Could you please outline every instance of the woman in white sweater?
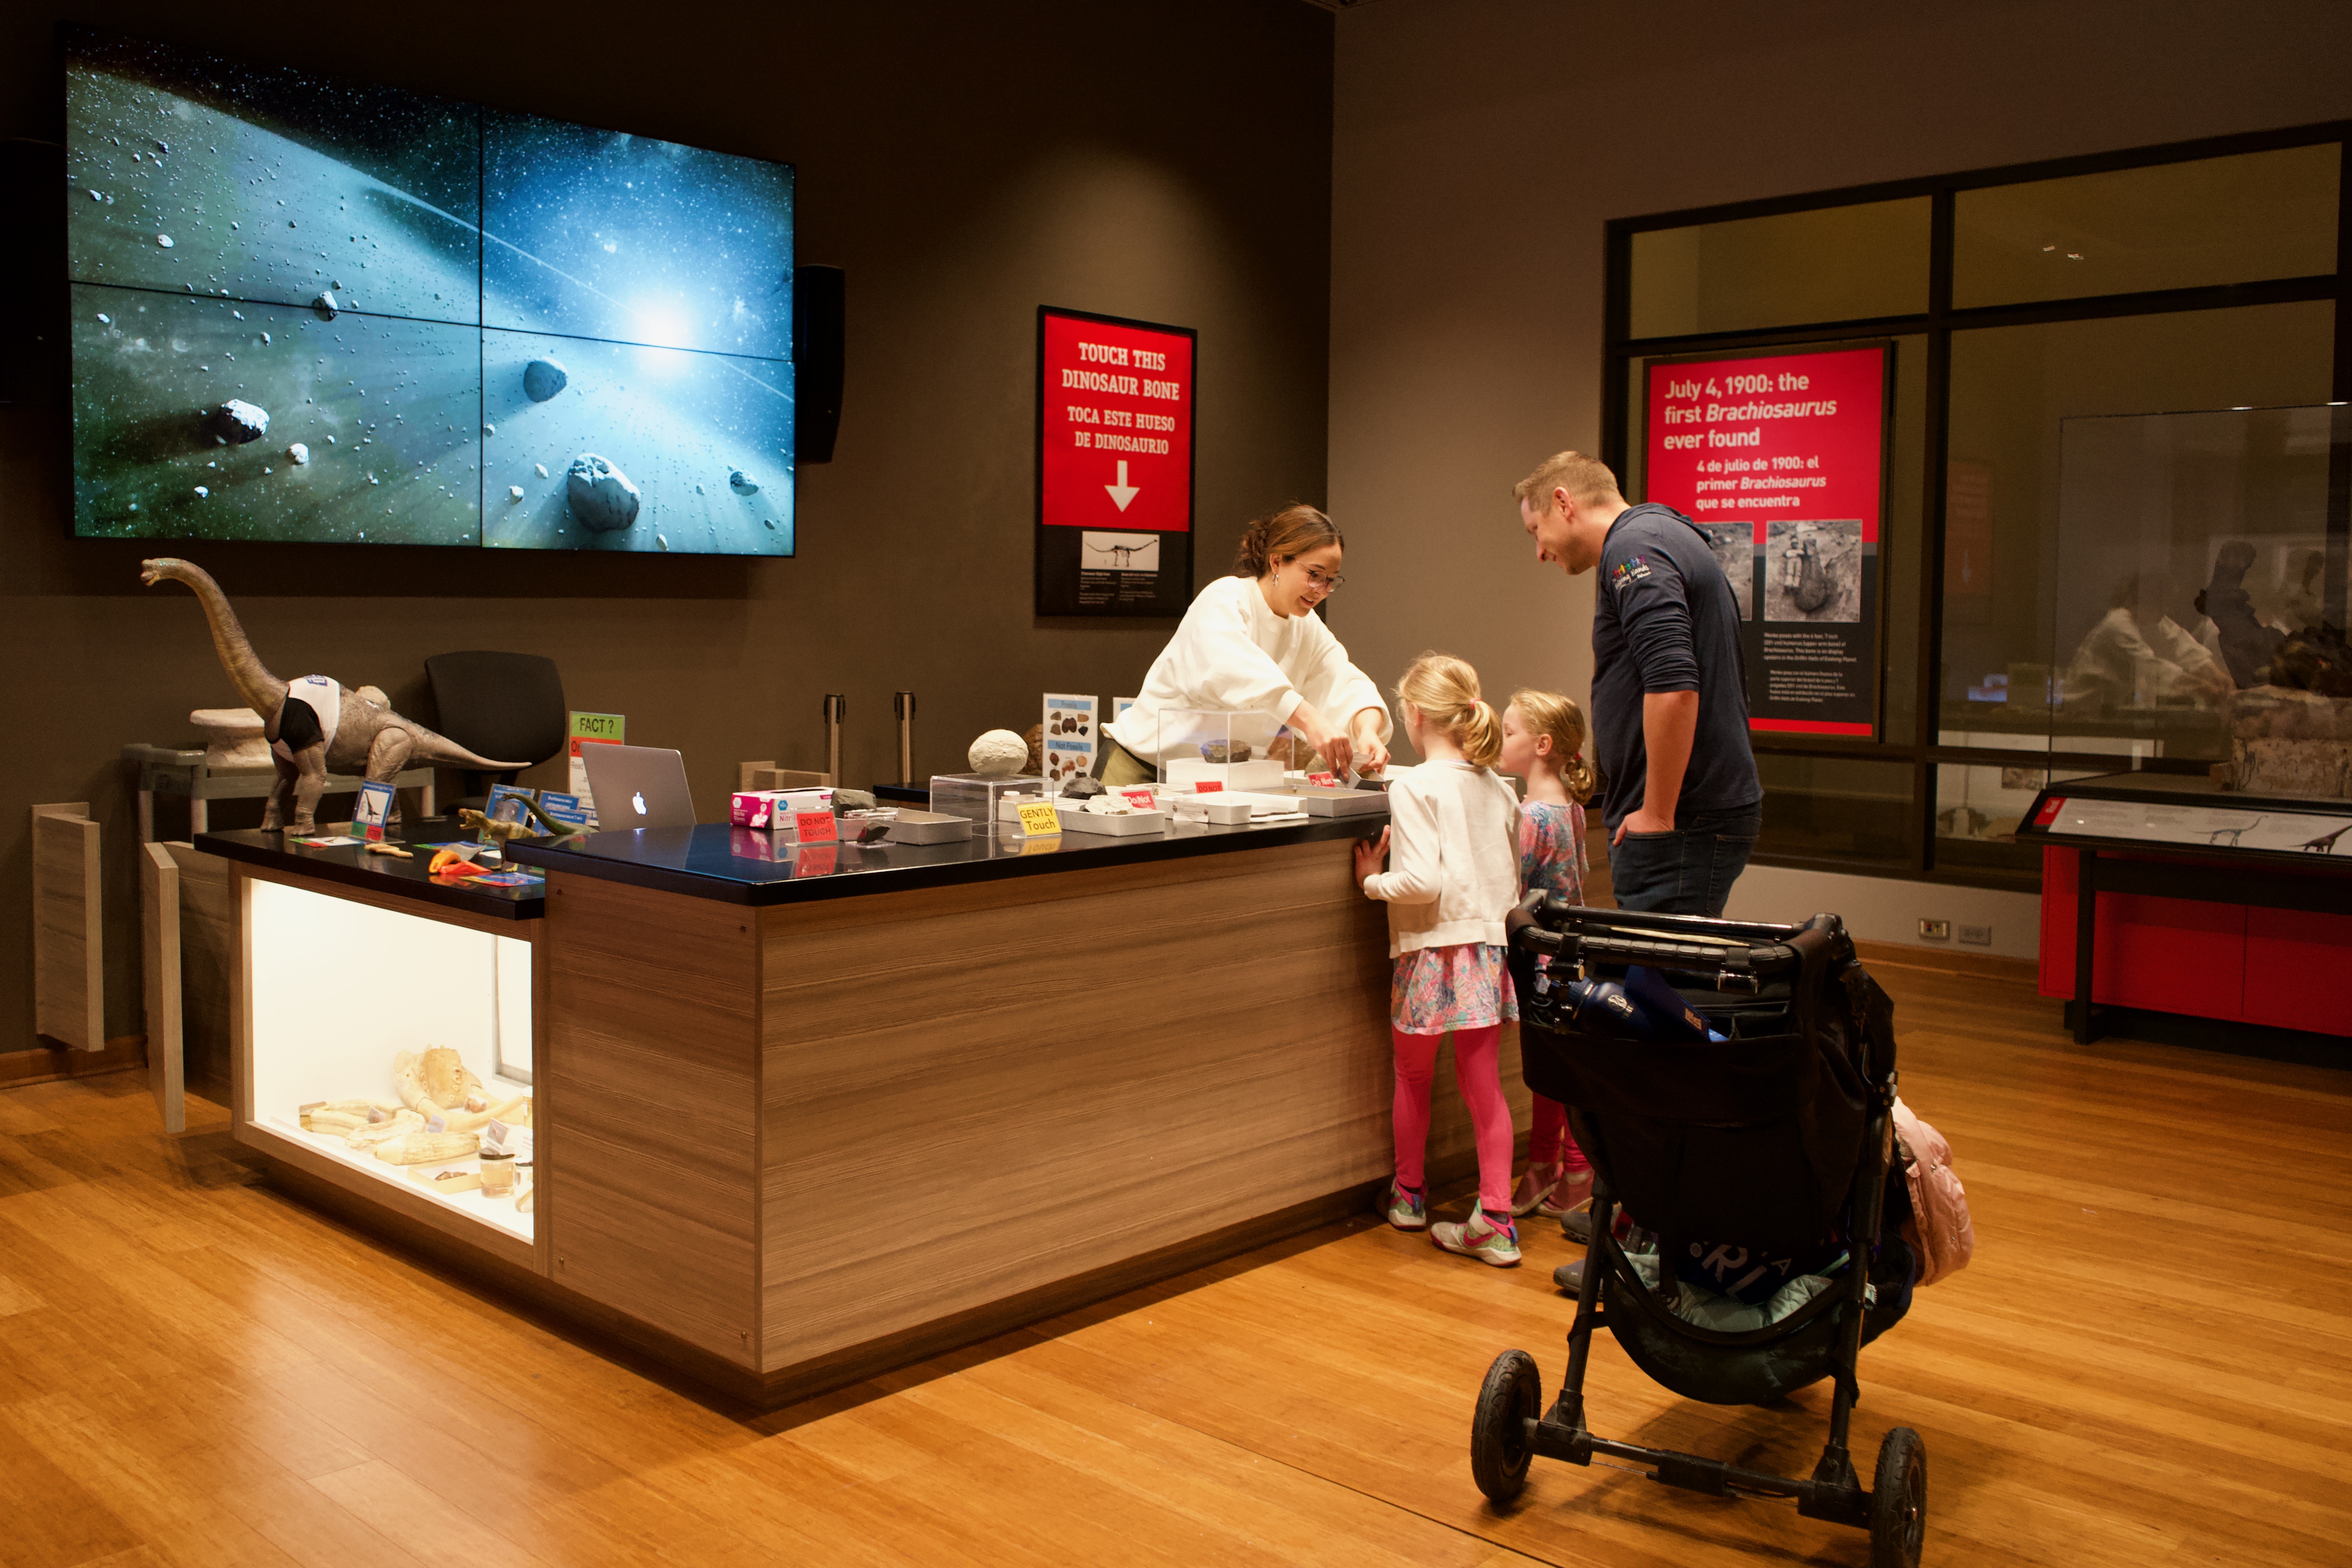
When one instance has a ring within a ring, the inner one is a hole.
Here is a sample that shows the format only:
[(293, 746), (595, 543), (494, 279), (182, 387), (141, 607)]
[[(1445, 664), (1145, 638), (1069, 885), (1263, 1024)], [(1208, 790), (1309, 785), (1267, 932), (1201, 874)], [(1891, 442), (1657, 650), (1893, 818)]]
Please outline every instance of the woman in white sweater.
[[(1498, 1071), (1500, 1025), (1517, 1015), (1505, 961), (1507, 915), (1517, 899), (1519, 807), (1513, 788), (1492, 771), (1501, 745), (1501, 726), (1467, 663), (1446, 655), (1424, 654), (1407, 670), (1397, 689), (1407, 735), (1424, 761), (1391, 784), (1391, 826), (1355, 849), (1355, 874), (1366, 895), (1389, 904), (1395, 1087), (1392, 1105), (1396, 1173), (1381, 1205), (1391, 1224), (1402, 1229), (1429, 1228), (1433, 1241), (1446, 1249), (1507, 1268), (1520, 1260), (1511, 1205), (1514, 1132)], [(1423, 1167), (1433, 1068), (1447, 1033), (1454, 1036), (1456, 1081), (1472, 1120), (1480, 1174), (1479, 1200), (1467, 1222), (1427, 1226)], [(1393, 850), (1393, 869), (1379, 870), (1384, 854)]]
[(1259, 715), (1265, 738), (1284, 725), (1306, 740), (1336, 771), (1379, 772), (1387, 763), (1391, 719), (1376, 685), (1349, 660), (1345, 648), (1313, 611), (1340, 583), (1343, 540), (1328, 518), (1313, 507), (1295, 505), (1253, 522), (1244, 535), (1232, 574), (1213, 582), (1197, 595), (1174, 636), (1150, 668), (1138, 700), (1117, 722), (1103, 727), (1109, 742), (1100, 776), (1111, 787), (1151, 782), (1161, 756), (1161, 715), (1178, 710), (1237, 711)]

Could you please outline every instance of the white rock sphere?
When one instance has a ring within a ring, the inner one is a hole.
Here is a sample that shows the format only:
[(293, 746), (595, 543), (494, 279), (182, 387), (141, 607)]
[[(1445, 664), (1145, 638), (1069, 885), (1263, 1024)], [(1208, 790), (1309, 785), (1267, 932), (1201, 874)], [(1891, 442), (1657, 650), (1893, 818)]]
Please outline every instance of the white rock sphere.
[(968, 753), (969, 763), (974, 773), (988, 777), (1009, 777), (1018, 773), (1028, 759), (1028, 746), (1021, 736), (1008, 730), (995, 729), (984, 732), (972, 742)]

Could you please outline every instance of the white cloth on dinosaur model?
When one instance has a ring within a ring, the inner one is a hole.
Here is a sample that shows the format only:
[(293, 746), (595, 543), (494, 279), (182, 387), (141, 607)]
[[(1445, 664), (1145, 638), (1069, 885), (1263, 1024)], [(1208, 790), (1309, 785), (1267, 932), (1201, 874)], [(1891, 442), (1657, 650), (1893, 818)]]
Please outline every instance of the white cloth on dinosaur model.
[[(341, 718), (341, 689), (339, 682), (329, 677), (314, 674), (289, 681), (285, 700), (281, 705), (275, 724), (278, 737), (273, 747), (289, 760), (314, 741), (308, 731), (317, 729), (316, 742), (331, 749)], [(288, 712), (299, 702), (315, 713), (315, 723), (304, 722), (298, 714), (291, 728), (287, 721)]]

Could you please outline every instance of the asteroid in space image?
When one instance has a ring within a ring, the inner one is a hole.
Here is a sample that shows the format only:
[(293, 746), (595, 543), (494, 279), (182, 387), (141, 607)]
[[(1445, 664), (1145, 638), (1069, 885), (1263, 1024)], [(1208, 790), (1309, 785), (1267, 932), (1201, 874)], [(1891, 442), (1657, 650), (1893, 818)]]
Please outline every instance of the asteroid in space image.
[(73, 295), (74, 529), (84, 536), (306, 541), (780, 555), (793, 552), (793, 173), (790, 166), (173, 48), (75, 26), (67, 30), (68, 254)]

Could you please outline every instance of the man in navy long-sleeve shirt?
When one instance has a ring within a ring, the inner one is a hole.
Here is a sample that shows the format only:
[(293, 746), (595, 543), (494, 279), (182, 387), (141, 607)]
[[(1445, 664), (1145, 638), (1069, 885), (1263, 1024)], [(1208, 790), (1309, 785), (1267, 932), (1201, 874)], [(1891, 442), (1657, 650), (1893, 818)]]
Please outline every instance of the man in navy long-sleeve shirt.
[(1571, 576), (1600, 569), (1593, 627), (1592, 722), (1597, 764), (1604, 778), (1601, 818), (1610, 833), (1612, 884), (1620, 908), (1719, 916), (1760, 830), (1761, 790), (1748, 737), (1748, 717), (1736, 599), (1705, 537), (1686, 517), (1660, 504), (1627, 505), (1608, 467), (1577, 452), (1554, 455), (1515, 488), (1524, 528), (1537, 542), (1538, 561), (1557, 563)]

